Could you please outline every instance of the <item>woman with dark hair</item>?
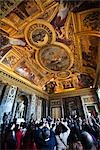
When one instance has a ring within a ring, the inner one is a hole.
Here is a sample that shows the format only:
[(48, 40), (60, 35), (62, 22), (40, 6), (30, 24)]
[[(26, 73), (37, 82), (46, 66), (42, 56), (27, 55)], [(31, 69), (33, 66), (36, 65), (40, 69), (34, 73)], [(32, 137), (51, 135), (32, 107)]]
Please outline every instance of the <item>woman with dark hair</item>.
[(70, 130), (68, 126), (62, 122), (60, 124), (59, 122), (59, 126), (58, 124), (55, 131), (56, 136), (57, 146), (57, 150), (63, 150), (68, 148), (67, 141), (68, 137), (70, 133)]
[(22, 138), (22, 132), (21, 132), (19, 124), (17, 124), (16, 127), (16, 139), (17, 141), (16, 150), (21, 150)]

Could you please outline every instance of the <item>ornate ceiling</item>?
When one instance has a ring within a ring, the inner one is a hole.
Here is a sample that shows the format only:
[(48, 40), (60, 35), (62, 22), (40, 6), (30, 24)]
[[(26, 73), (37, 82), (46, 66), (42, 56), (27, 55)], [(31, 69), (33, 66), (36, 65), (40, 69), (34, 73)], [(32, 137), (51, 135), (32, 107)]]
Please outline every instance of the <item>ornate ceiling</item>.
[(6, 67), (7, 71), (11, 74), (14, 73), (17, 79), (17, 75), (21, 76), (27, 82), (28, 81), (39, 88), (49, 93), (56, 93), (72, 89), (86, 88), (87, 87), (93, 86), (96, 77), (97, 67), (99, 59), (98, 54), (100, 44), (100, 8), (99, 10), (100, 2), (98, 1), (81, 1), (75, 2), (64, 0), (6, 0), (8, 1), (1, 0), (0, 3), (1, 7), (0, 14), (1, 19), (0, 20), (0, 68)]

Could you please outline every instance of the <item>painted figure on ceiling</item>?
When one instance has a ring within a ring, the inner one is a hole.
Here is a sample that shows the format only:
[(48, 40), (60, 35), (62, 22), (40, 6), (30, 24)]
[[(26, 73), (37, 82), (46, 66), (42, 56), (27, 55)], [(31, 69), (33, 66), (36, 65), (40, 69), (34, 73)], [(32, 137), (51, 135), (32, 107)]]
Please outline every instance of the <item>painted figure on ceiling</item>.
[(92, 86), (93, 86), (94, 79), (89, 75), (87, 74), (82, 74), (84, 73), (80, 74), (80, 76), (78, 76), (79, 84), (80, 88), (86, 88)]
[(82, 54), (83, 62), (83, 66), (90, 67), (96, 70), (97, 62), (96, 63), (97, 58), (98, 48), (98, 44), (100, 41), (100, 39), (96, 37), (92, 36), (84, 36), (80, 39), (81, 43)]
[(26, 44), (23, 40), (19, 39), (17, 39), (9, 37), (9, 34), (4, 31), (0, 29), (0, 58), (1, 60), (3, 56), (11, 49), (13, 45), (16, 45), (25, 46)]
[(2, 30), (0, 30), (0, 49), (4, 49), (5, 48), (13, 46), (11, 45), (17, 45), (24, 46), (27, 44), (25, 42), (19, 39), (17, 39), (9, 37), (9, 34)]
[(6, 37), (9, 36), (8, 33), (4, 32), (6, 31), (0, 30), (0, 50), (3, 46), (4, 47), (9, 44), (9, 39)]
[(65, 4), (66, 5), (67, 4), (69, 10), (73, 12), (78, 12), (83, 11), (89, 9), (95, 8), (99, 8), (100, 4), (100, 1), (98, 0), (88, 0), (90, 1), (84, 0), (75, 0), (77, 1), (73, 0), (74, 1), (68, 0), (54, 0), (57, 2), (61, 3), (61, 2)]
[(67, 3), (64, 3), (63, 0), (61, 0), (59, 5), (59, 9), (57, 15), (54, 20), (54, 26), (57, 26), (59, 28), (63, 26), (66, 20), (67, 14), (68, 14), (68, 10)]
[(16, 71), (18, 74), (27, 79), (36, 85), (37, 85), (40, 79), (40, 76), (35, 74), (36, 73), (32, 71), (29, 67), (30, 66), (26, 66), (28, 65), (24, 63), (26, 62), (22, 62), (18, 67), (17, 65)]
[(51, 94), (55, 92), (55, 88), (57, 85), (55, 81), (49, 81), (51, 82), (47, 82), (44, 87), (44, 90), (49, 94)]
[(74, 88), (79, 88), (79, 83), (78, 76), (81, 74), (77, 73), (74, 73), (76, 74), (72, 74), (72, 83)]
[(57, 41), (60, 42), (61, 42), (67, 45), (67, 46), (71, 44), (71, 40), (66, 38), (66, 34), (65, 36), (66, 31), (65, 30), (65, 25), (64, 27), (68, 14), (69, 10), (68, 3), (66, 3), (66, 2), (62, 0), (58, 2), (61, 3), (59, 5), (59, 9), (57, 14), (51, 23), (54, 27), (57, 35)]
[(13, 67), (16, 63), (18, 60), (17, 61), (16, 56), (12, 55), (11, 56), (5, 57), (2, 62), (7, 65), (11, 67)]
[(32, 38), (33, 42), (37, 45), (37, 44), (40, 45), (45, 45), (48, 41), (48, 35), (45, 30), (41, 29), (36, 29), (32, 34)]

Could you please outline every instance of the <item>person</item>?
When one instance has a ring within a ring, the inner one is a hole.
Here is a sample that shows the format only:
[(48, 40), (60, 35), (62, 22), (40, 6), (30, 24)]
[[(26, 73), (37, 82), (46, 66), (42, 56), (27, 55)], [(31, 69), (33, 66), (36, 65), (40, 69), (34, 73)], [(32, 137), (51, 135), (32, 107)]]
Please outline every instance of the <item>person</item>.
[(51, 128), (48, 128), (47, 122), (45, 125), (42, 121), (41, 123), (40, 121), (38, 130), (36, 130), (35, 135), (35, 142), (37, 146), (37, 149), (40, 150), (54, 150), (55, 144), (56, 144), (55, 139), (55, 137), (53, 133), (50, 129)]
[(2, 120), (3, 122), (3, 124), (1, 124), (1, 140), (0, 138), (1, 142), (1, 146), (0, 144), (1, 148), (1, 149), (5, 149), (6, 141), (6, 135), (7, 121), (7, 116), (6, 112), (4, 112)]
[(88, 150), (92, 150), (93, 146), (94, 146), (94, 142), (92, 137), (88, 132), (84, 131), (81, 133), (81, 142), (83, 146), (84, 149)]
[(58, 124), (55, 131), (57, 143), (57, 150), (62, 150), (68, 148), (67, 140), (70, 133), (70, 131), (69, 127), (62, 122), (63, 123), (59, 123), (59, 126)]
[(5, 124), (7, 124), (7, 120), (8, 116), (5, 111), (2, 119), (3, 120), (3, 124), (7, 125)]
[(7, 149), (10, 150), (16, 150), (16, 145), (17, 143), (15, 129), (15, 125), (16, 124), (12, 123), (10, 125), (9, 123), (7, 134), (6, 141), (7, 139)]
[(27, 128), (27, 130), (23, 138), (23, 147), (22, 145), (23, 150), (36, 150), (36, 146), (34, 140), (34, 129), (32, 125), (33, 124), (29, 124)]
[(16, 150), (20, 150), (21, 148), (22, 136), (22, 132), (21, 132), (19, 124), (17, 124), (16, 127), (16, 139), (17, 141)]

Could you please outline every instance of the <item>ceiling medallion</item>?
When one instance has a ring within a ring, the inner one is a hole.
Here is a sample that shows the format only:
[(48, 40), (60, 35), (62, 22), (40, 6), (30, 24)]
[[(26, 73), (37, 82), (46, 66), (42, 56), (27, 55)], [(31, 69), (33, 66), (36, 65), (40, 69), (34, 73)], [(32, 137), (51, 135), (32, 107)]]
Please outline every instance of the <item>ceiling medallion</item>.
[(54, 42), (56, 39), (56, 35), (53, 27), (52, 26), (52, 25), (45, 21), (41, 19), (37, 19), (39, 20), (32, 21), (30, 24), (29, 23), (25, 29), (25, 38), (27, 42), (31, 47), (38, 48), (45, 46), (46, 44), (50, 44)]
[(59, 42), (55, 42), (55, 44), (48, 45), (43, 47), (43, 48), (38, 51), (37, 52), (37, 60), (38, 62), (41, 66), (43, 68), (51, 72), (51, 71), (56, 72), (60, 71), (63, 72), (64, 72), (72, 67), (73, 63), (73, 57), (72, 53), (69, 48), (65, 45)]

